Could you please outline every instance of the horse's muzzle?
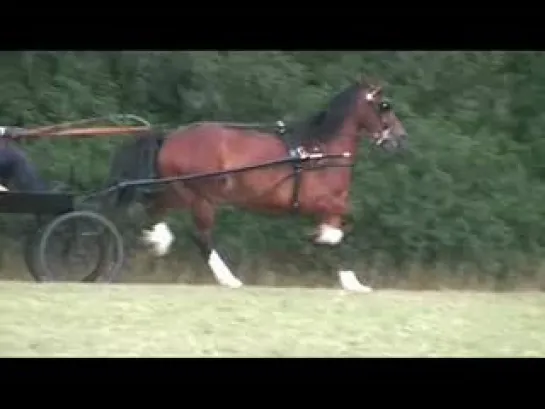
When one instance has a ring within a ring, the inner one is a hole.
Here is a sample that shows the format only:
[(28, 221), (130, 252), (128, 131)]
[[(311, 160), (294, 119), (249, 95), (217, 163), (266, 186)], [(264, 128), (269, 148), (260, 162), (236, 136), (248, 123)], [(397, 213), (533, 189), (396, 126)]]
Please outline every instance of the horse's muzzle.
[(388, 152), (404, 151), (404, 150), (408, 149), (407, 135), (401, 135), (403, 136), (393, 137), (391, 136), (387, 138), (383, 138), (377, 141), (377, 145), (383, 149)]
[(409, 149), (409, 147), (408, 136), (405, 134), (398, 138), (399, 148), (400, 149), (404, 151)]

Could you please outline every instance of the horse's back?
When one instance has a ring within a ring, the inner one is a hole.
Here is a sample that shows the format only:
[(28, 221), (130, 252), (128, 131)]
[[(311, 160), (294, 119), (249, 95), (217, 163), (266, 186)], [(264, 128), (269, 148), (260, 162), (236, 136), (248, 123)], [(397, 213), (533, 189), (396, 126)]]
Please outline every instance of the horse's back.
[(244, 129), (226, 126), (214, 122), (206, 123), (207, 122), (176, 130), (170, 134), (164, 144), (159, 156), (159, 162), (164, 168), (176, 173), (182, 172), (204, 172), (219, 171), (239, 167), (254, 165), (271, 160), (279, 159), (287, 155), (285, 145), (278, 136), (252, 129)]

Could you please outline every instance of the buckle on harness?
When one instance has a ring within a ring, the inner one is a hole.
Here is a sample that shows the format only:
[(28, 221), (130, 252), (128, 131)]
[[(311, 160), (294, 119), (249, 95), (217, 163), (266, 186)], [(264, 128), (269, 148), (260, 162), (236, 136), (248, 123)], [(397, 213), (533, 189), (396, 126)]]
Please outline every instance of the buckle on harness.
[(304, 160), (308, 159), (308, 158), (312, 155), (308, 153), (304, 147), (300, 146), (296, 148), (290, 150), (290, 156)]
[(280, 120), (279, 119), (276, 123), (278, 130), (278, 132), (282, 135), (284, 135), (286, 131), (286, 126), (284, 122)]

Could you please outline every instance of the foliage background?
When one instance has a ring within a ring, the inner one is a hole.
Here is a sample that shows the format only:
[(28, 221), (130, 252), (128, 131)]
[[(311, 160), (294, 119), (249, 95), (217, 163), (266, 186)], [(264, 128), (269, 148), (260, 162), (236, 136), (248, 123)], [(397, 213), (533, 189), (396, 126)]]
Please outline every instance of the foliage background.
[[(297, 52), (263, 51), (255, 52), (197, 51), (181, 52), (2, 52), (0, 60), (0, 124), (24, 126), (40, 125), (115, 113), (134, 113), (156, 124), (178, 125), (206, 119), (251, 122), (295, 119), (319, 108), (342, 87), (362, 74), (382, 80), (397, 112), (410, 133), (411, 151), (403, 156), (388, 156), (363, 143), (353, 188), (354, 215), (349, 262), (366, 267), (380, 275), (399, 277), (407, 273), (409, 265), (424, 271), (441, 271), (445, 276), (476, 275), (496, 279), (532, 277), (539, 273), (545, 246), (543, 230), (545, 191), (544, 141), (545, 55), (541, 52)], [(216, 238), (237, 266), (257, 270), (267, 267), (294, 275), (303, 270), (325, 272), (324, 254), (314, 251), (303, 231), (310, 221), (267, 217), (228, 210), (220, 215)], [(99, 185), (108, 169), (108, 159), (117, 140), (36, 142), (26, 147), (47, 178), (65, 180), (72, 167), (78, 170), (78, 188), (87, 189)], [(184, 229), (190, 226), (185, 214), (171, 217), (180, 238), (173, 256), (188, 265), (195, 262), (193, 245), (184, 239)], [(1, 230), (4, 242), (14, 236), (18, 226), (15, 216), (3, 217)]]

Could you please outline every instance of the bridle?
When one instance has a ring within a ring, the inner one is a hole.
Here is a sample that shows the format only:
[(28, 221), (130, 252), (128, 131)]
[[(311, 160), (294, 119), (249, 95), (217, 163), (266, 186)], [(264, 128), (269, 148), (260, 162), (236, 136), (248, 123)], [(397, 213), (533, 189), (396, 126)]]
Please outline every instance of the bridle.
[[(371, 91), (367, 92), (365, 96), (365, 100), (371, 105), (373, 109), (377, 114), (380, 119), (385, 111), (386, 112), (392, 109), (390, 102), (383, 100), (378, 103), (378, 105), (375, 104), (375, 99), (381, 90), (381, 86)], [(371, 134), (371, 136), (376, 146), (380, 146), (386, 141), (392, 139), (391, 132), (391, 128), (386, 126), (382, 126), (384, 127), (379, 131)], [(381, 120), (381, 125), (385, 125), (382, 122)]]

